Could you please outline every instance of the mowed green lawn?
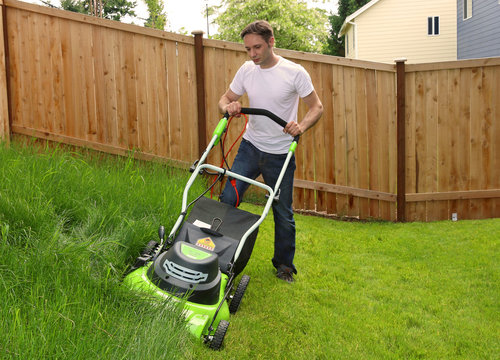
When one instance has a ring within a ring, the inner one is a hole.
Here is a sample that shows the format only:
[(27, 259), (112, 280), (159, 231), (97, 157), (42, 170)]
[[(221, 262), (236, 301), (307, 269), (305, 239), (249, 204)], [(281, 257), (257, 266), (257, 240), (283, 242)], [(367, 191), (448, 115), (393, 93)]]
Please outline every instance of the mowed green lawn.
[[(261, 226), (252, 257), (243, 273), (252, 277), (238, 312), (232, 318), (222, 351), (214, 352), (190, 338), (179, 320), (179, 311), (168, 304), (155, 305), (123, 289), (120, 277), (146, 242), (155, 237), (158, 225), (172, 226), (180, 208), (180, 196), (189, 174), (158, 164), (143, 164), (131, 160), (50, 150), (33, 153), (14, 144), (13, 149), (0, 148), (0, 299), (0, 358), (138, 359), (498, 359), (500, 352), (500, 219), (473, 221), (398, 224), (383, 222), (347, 222), (297, 215), (296, 283), (290, 284), (276, 279), (270, 260), (273, 252), (273, 223), (271, 213)], [(258, 213), (263, 208), (243, 203), (242, 209)], [(195, 187), (201, 192), (202, 183)]]

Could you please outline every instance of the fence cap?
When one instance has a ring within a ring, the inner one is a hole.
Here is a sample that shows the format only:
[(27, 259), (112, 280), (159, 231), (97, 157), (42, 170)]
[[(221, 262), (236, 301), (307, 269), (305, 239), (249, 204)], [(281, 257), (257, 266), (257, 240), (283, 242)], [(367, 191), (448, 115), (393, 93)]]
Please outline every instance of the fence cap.
[(402, 58), (398, 58), (394, 59), (394, 62), (398, 63), (401, 62), (406, 62), (407, 60), (407, 58), (401, 57)]
[(202, 30), (193, 30), (191, 33), (191, 34), (196, 36), (197, 35), (203, 35), (204, 33), (204, 31)]

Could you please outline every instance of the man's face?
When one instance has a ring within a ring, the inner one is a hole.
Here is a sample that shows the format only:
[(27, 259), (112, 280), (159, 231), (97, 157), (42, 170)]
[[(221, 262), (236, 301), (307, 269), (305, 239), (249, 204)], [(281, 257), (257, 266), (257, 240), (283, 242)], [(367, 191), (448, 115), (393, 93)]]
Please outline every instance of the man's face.
[(274, 37), (270, 38), (269, 45), (262, 36), (255, 34), (246, 34), (243, 40), (245, 48), (251, 60), (257, 65), (260, 65), (263, 69), (272, 65), (273, 57), (272, 48), (274, 44)]

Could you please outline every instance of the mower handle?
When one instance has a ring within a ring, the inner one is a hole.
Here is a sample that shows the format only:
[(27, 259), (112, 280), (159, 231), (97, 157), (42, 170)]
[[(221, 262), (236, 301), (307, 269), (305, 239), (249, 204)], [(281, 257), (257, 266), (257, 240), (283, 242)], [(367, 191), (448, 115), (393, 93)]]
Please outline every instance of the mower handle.
[[(259, 108), (250, 108), (242, 107), (240, 112), (244, 114), (253, 115), (261, 115), (266, 116), (282, 127), (285, 128), (287, 124), (287, 122), (275, 114), (268, 110)], [(300, 136), (301, 135), (296, 135), (293, 140), (297, 143), (298, 143)], [(230, 115), (226, 112), (224, 116), (228, 119)]]

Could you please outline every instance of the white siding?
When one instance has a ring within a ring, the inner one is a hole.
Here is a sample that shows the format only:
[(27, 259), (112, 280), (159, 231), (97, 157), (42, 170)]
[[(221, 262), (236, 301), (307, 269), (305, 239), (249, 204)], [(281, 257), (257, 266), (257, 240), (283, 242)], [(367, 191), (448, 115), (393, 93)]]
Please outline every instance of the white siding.
[[(356, 26), (357, 53), (350, 51), (349, 57), (354, 58), (356, 53), (358, 59), (382, 62), (393, 63), (396, 58), (406, 58), (408, 63), (414, 63), (457, 60), (456, 2), (452, 0), (381, 0), (354, 19)], [(440, 27), (440, 34), (431, 36), (427, 35), (427, 18), (439, 15)], [(349, 31), (353, 31), (353, 26), (349, 26)]]

